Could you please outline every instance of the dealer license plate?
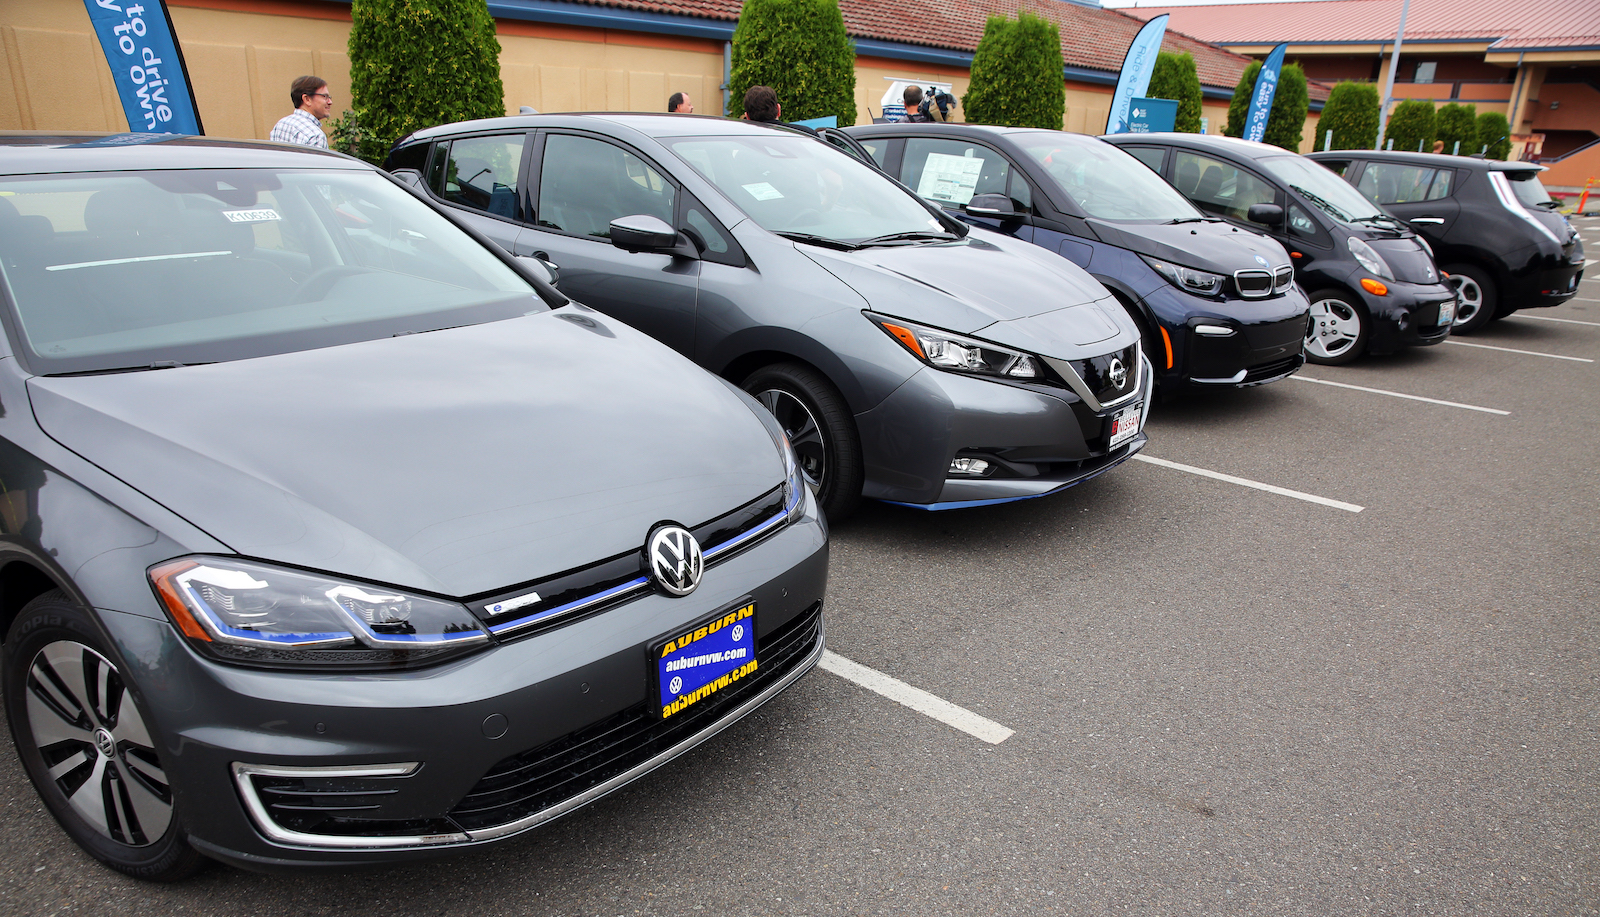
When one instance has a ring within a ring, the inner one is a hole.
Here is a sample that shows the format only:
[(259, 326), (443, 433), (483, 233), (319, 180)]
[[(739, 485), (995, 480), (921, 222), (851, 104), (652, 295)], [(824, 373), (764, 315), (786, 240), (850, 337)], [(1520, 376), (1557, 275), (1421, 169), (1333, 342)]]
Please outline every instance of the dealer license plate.
[(681, 713), (695, 705), (706, 702), (718, 692), (728, 690), (739, 681), (756, 673), (757, 663), (754, 647), (755, 602), (721, 613), (714, 618), (686, 629), (654, 648), (653, 654), (657, 667), (659, 708), (664, 719)]
[(1138, 433), (1141, 425), (1143, 405), (1139, 403), (1123, 409), (1112, 419), (1112, 430), (1107, 449), (1113, 449), (1130, 439)]
[(1453, 300), (1440, 303), (1438, 325), (1447, 325), (1452, 323), (1454, 318), (1456, 306), (1456, 302)]

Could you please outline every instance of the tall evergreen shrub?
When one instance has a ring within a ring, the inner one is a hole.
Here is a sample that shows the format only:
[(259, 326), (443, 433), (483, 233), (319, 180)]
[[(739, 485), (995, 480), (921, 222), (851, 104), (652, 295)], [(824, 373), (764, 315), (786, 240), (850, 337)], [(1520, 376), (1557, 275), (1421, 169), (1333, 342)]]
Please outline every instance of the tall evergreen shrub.
[(394, 141), (416, 129), (455, 121), (504, 115), (504, 92), (499, 70), (500, 47), (485, 0), (351, 0), (352, 22), (348, 45), (351, 68), (352, 111), (346, 115), (363, 139), (358, 154), (373, 161), (381, 161)]
[(962, 99), (965, 120), (970, 123), (1058, 129), (1063, 127), (1065, 108), (1063, 69), (1059, 28), (1053, 23), (1023, 11), (1015, 22), (999, 17), (990, 17), (973, 59), (969, 89)]
[(1372, 83), (1345, 81), (1337, 84), (1331, 91), (1316, 128), (1315, 150), (1322, 150), (1326, 147), (1327, 131), (1333, 131), (1332, 149), (1370, 150), (1375, 145), (1379, 123), (1380, 102), (1378, 88)]
[(754, 85), (768, 85), (776, 92), (785, 122), (834, 116), (842, 127), (856, 122), (855, 79), (855, 53), (836, 0), (746, 0), (732, 38), (732, 62), (730, 86), (730, 117), (742, 116), (744, 93)]
[(1487, 112), (1477, 116), (1477, 138), (1473, 153), (1477, 152), (1487, 145), (1487, 159), (1504, 160), (1510, 156), (1510, 125), (1505, 115), (1494, 112)]
[(1456, 154), (1456, 145), (1459, 141), (1459, 155), (1470, 155), (1478, 151), (1477, 136), (1477, 118), (1475, 105), (1451, 102), (1439, 108), (1435, 116), (1436, 140), (1443, 142), (1443, 154)]
[(1435, 122), (1436, 118), (1435, 105), (1429, 100), (1406, 100), (1397, 106), (1389, 119), (1384, 145), (1387, 149), (1392, 138), (1394, 150), (1410, 152), (1431, 152), (1436, 132)]
[[(1282, 66), (1269, 115), (1263, 142), (1295, 152), (1299, 151), (1309, 110), (1309, 97), (1306, 78), (1300, 65), (1292, 63)], [(1229, 105), (1228, 122), (1225, 133), (1229, 136), (1242, 137), (1257, 78), (1263, 62), (1253, 61), (1242, 74)]]
[(1179, 54), (1161, 51), (1156, 60), (1146, 97), (1175, 100), (1179, 102), (1174, 129), (1179, 132), (1199, 133), (1201, 129), (1202, 105), (1202, 91), (1193, 54), (1186, 52)]

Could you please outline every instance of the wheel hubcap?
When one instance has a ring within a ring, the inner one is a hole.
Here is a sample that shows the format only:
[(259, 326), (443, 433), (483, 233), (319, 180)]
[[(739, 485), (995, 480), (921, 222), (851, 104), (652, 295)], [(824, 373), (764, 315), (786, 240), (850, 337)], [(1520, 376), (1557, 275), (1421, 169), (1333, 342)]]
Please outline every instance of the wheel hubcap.
[(42, 648), (32, 660), (27, 678), (25, 703), (32, 737), (52, 780), (74, 811), (103, 836), (127, 846), (147, 846), (163, 837), (172, 818), (171, 788), (159, 764), (150, 735), (115, 666), (88, 646), (72, 641), (56, 641)]
[(1456, 290), (1458, 297), (1454, 326), (1460, 326), (1472, 321), (1481, 311), (1483, 304), (1483, 293), (1481, 287), (1471, 278), (1457, 274), (1449, 278), (1450, 285)]
[(1351, 305), (1339, 299), (1318, 300), (1311, 305), (1310, 314), (1311, 323), (1305, 341), (1305, 349), (1316, 356), (1325, 358), (1337, 356), (1349, 350), (1355, 343), (1361, 331), (1360, 317)]
[(773, 414), (783, 429), (797, 457), (801, 471), (813, 493), (819, 493), (827, 479), (827, 444), (823, 430), (806, 404), (790, 392), (778, 388), (758, 392), (755, 397)]

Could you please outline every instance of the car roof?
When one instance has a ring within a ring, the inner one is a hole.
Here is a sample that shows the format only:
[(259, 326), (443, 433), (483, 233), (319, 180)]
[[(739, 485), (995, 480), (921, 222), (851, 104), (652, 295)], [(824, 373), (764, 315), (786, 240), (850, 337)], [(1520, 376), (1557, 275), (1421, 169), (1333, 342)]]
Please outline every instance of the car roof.
[(627, 112), (577, 112), (510, 116), (457, 122), (418, 130), (404, 139), (418, 141), (470, 132), (515, 129), (530, 130), (538, 128), (593, 128), (602, 123), (620, 126), (652, 138), (752, 134), (783, 129), (787, 134), (799, 132), (755, 122), (718, 116), (669, 113)]
[(1306, 154), (1317, 161), (1356, 159), (1442, 168), (1472, 169), (1482, 171), (1545, 171), (1547, 166), (1525, 162), (1509, 162), (1454, 155), (1397, 151), (1352, 150), (1334, 150)]
[(1102, 135), (1101, 139), (1115, 143), (1146, 141), (1228, 153), (1236, 157), (1254, 161), (1275, 156), (1299, 154), (1274, 145), (1244, 140), (1239, 138), (1178, 132), (1153, 132), (1149, 133), (1129, 133)]
[(920, 122), (901, 121), (890, 123), (877, 123), (852, 126), (846, 130), (853, 135), (868, 135), (876, 133), (889, 133), (901, 130), (930, 130), (969, 133), (974, 132), (1001, 134), (1028, 131), (1035, 132), (1048, 129), (1038, 128), (1023, 128), (993, 125), (958, 123)]
[(371, 169), (368, 164), (342, 154), (299, 145), (249, 140), (236, 140), (172, 134), (33, 132), (0, 131), (0, 174), (41, 174), (96, 171), (128, 171), (179, 168), (318, 168)]

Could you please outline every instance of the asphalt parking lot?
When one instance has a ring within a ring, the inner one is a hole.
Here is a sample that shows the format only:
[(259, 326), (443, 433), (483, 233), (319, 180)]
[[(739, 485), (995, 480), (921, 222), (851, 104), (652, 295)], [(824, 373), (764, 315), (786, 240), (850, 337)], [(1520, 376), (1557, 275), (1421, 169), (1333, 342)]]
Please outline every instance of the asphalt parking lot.
[[(1154, 412), (1148, 457), (1053, 498), (938, 515), (873, 504), (835, 534), (827, 623), (833, 659), (752, 717), (628, 789), (508, 844), (408, 868), (350, 875), (268, 877), (217, 867), (178, 887), (147, 886), (105, 870), (77, 849), (46, 815), (8, 748), (0, 758), (0, 910), (5, 914), (494, 915), (777, 914), (1600, 915), (1600, 574), (1600, 398), (1600, 278), (1565, 306), (1515, 315), (1468, 339), (1339, 368), (1314, 367), (1267, 388), (1188, 398)], [(1577, 219), (1589, 251), (1600, 251), (1600, 219)], [(857, 683), (904, 694), (936, 718)]]

